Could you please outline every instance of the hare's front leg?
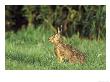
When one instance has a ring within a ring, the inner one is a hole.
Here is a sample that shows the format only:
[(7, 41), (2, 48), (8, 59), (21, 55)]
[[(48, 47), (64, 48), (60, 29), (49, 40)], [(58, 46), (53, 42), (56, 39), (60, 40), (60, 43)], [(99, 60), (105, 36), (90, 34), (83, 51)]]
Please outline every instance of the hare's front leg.
[(61, 63), (63, 62), (63, 58), (62, 55), (61, 57), (59, 53), (55, 53), (57, 58), (57, 60), (60, 64)]
[(57, 61), (60, 63), (64, 62), (63, 61), (63, 57), (58, 49), (55, 49), (55, 54), (57, 58)]

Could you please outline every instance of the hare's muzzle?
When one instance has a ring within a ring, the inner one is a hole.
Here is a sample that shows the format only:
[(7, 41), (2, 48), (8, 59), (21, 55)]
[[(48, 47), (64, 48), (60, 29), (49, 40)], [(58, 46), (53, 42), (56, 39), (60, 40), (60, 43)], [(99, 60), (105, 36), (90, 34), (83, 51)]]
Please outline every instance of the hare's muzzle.
[(50, 37), (48, 41), (52, 43), (53, 43), (53, 37)]
[(50, 42), (51, 42), (51, 37), (47, 40)]

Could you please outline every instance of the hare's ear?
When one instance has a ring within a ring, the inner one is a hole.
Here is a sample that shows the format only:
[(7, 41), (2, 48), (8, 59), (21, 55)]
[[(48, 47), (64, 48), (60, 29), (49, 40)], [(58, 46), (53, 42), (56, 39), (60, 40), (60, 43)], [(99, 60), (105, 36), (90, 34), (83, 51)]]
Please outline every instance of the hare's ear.
[(63, 25), (62, 27), (62, 24), (59, 28), (58, 26), (58, 34), (61, 34), (62, 32)]
[(61, 32), (59, 26), (58, 29), (58, 34), (62, 33)]
[(61, 24), (60, 29), (61, 27), (60, 32), (62, 32), (63, 26)]

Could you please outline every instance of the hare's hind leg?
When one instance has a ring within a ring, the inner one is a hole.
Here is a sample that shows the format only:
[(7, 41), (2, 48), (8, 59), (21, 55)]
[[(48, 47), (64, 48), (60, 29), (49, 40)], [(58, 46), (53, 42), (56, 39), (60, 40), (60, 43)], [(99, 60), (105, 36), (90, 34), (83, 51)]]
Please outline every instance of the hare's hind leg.
[(83, 55), (82, 54), (80, 58), (80, 62), (82, 65), (85, 61), (85, 56)]
[(78, 62), (78, 60), (76, 56), (71, 56), (69, 59), (69, 63), (73, 63), (73, 64)]

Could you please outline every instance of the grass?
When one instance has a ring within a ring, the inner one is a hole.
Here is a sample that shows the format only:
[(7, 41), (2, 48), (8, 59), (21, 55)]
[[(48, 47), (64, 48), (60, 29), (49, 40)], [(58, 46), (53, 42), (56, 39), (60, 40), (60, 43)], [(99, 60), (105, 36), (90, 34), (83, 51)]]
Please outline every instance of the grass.
[(53, 44), (52, 46), (52, 44), (48, 42), (48, 38), (53, 34), (51, 31), (43, 29), (40, 29), (43, 27), (40, 27), (36, 29), (32, 28), (28, 28), (27, 30), (23, 29), (22, 30), (17, 32), (16, 34), (12, 32), (6, 32), (5, 39), (5, 44), (6, 42), (5, 49), (5, 69), (8, 70), (102, 70), (106, 69), (106, 52), (105, 54), (106, 49), (106, 45), (104, 40), (97, 41), (95, 40), (89, 41), (91, 40), (83, 39), (79, 39), (77, 35), (75, 35), (70, 38), (66, 38), (64, 39), (65, 43), (70, 44), (75, 47), (79, 49), (81, 51), (85, 53), (86, 53), (86, 62), (83, 64), (71, 64), (67, 62), (62, 63), (58, 63), (54, 54)]

